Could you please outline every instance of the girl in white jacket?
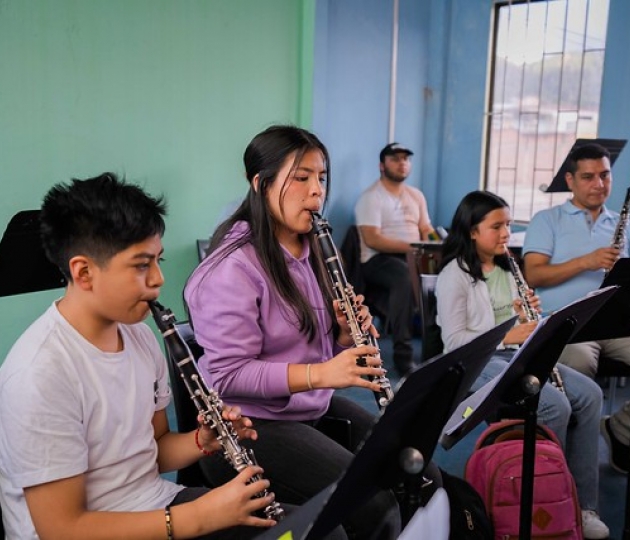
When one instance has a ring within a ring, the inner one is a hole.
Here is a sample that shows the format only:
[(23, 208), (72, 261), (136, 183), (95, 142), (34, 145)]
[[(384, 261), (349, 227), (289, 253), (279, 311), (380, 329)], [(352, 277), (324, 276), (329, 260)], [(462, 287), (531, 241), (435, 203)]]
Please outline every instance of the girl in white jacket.
[[(506, 201), (488, 191), (474, 191), (465, 196), (456, 209), (449, 234), (444, 244), (442, 263), (436, 287), (437, 305), (437, 320), (446, 352), (468, 342), (518, 313), (520, 322), (507, 332), (501, 345), (473, 386), (475, 391), (502, 371), (517, 349), (535, 329), (537, 322), (527, 322), (505, 254), (510, 234), (511, 214)], [(598, 492), (598, 443), (602, 398), (601, 388), (589, 378), (564, 365), (557, 365), (564, 383), (565, 394), (548, 383), (541, 390), (538, 411), (538, 420), (553, 430), (563, 445), (569, 466), (575, 479), (582, 512), (584, 538), (590, 539), (608, 538), (608, 529), (596, 513)], [(535, 309), (539, 309), (538, 297), (531, 295), (528, 302)], [(569, 424), (571, 417), (576, 419)]]

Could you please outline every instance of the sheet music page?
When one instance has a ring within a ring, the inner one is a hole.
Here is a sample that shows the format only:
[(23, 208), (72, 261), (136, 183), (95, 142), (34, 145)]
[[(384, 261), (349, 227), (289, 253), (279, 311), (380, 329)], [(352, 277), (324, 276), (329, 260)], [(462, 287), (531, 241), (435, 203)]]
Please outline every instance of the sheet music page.
[(521, 352), (533, 338), (546, 324), (548, 317), (541, 319), (535, 330), (531, 333), (522, 345), (516, 351), (509, 362), (506, 362), (506, 366), (498, 375), (460, 403), (453, 414), (449, 419), (443, 431), (443, 435), (450, 436), (457, 431), (470, 415), (485, 399), (488, 394), (492, 391), (510, 365), (517, 361), (520, 356)]
[(442, 488), (438, 488), (426, 506), (419, 508), (415, 513), (405, 528), (398, 537), (399, 540), (448, 540), (450, 531), (450, 507), (447, 492)]

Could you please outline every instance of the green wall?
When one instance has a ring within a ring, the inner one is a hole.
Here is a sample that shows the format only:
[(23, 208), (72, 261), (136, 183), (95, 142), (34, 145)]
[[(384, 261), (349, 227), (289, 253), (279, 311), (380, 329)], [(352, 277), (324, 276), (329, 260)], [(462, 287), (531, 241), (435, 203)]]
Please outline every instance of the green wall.
[[(247, 188), (240, 156), (253, 135), (276, 121), (311, 126), (314, 0), (0, 0), (0, 168), (1, 172), (0, 223), (1, 231), (18, 210), (39, 208), (43, 194), (55, 183), (112, 171), (140, 184), (153, 194), (164, 193), (169, 203), (163, 270), (167, 280), (160, 299), (182, 319), (181, 292), (186, 278), (197, 262), (195, 239), (208, 236), (228, 203), (242, 197)], [(15, 339), (63, 290), (52, 291), (0, 298), (0, 362)]]

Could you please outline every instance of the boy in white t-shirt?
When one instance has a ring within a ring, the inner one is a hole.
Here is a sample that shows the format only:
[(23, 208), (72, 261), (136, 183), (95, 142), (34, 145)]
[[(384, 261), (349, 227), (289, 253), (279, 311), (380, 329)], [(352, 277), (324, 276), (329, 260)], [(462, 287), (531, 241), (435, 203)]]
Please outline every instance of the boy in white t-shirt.
[[(137, 187), (106, 173), (98, 177), (54, 186), (46, 195), (41, 212), (42, 238), (48, 258), (61, 269), (68, 282), (66, 293), (23, 333), (0, 368), (0, 494), (7, 539), (96, 539), (251, 538), (276, 522), (253, 515), (272, 501), (274, 496), (254, 497), (269, 486), (265, 479), (247, 483), (263, 469), (249, 466), (233, 480), (218, 488), (186, 488), (163, 479), (161, 472), (183, 468), (208, 453), (222, 449), (213, 432), (207, 425), (189, 433), (170, 432), (166, 411), (170, 398), (166, 361), (151, 330), (141, 323), (149, 313), (148, 301), (157, 299), (164, 280), (159, 266), (164, 228), (165, 204), (161, 198), (154, 199)], [(233, 422), (240, 438), (257, 438), (250, 420), (241, 416), (238, 408), (225, 407), (223, 417)]]

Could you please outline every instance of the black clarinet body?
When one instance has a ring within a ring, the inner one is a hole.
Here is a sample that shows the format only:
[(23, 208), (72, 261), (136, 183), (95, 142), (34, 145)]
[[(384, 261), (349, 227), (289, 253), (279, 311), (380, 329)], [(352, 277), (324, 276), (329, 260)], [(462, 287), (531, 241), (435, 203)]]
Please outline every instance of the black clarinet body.
[[(349, 324), (355, 346), (370, 345), (378, 348), (377, 340), (368, 332), (363, 331), (359, 322), (355, 302), (355, 295), (352, 285), (347, 281), (337, 249), (332, 239), (330, 227), (327, 220), (313, 211), (313, 231), (317, 239), (323, 255), (326, 268), (336, 298)], [(369, 380), (377, 382), (380, 386), (380, 391), (374, 393), (378, 406), (382, 408), (389, 404), (394, 396), (389, 379), (384, 376), (375, 377), (370, 375)], [(358, 363), (363, 366), (367, 365), (364, 358), (359, 358)]]
[[(630, 188), (627, 188), (625, 198), (619, 214), (619, 218), (613, 237), (610, 247), (612, 247), (623, 251), (626, 243), (626, 228), (630, 215)], [(605, 270), (605, 277), (609, 274), (610, 270)]]
[[(236, 431), (231, 422), (222, 418), (223, 403), (216, 391), (207, 386), (197, 367), (195, 359), (189, 347), (178, 331), (175, 325), (175, 318), (171, 310), (164, 307), (156, 301), (150, 301), (149, 305), (156, 324), (164, 339), (169, 352), (175, 361), (182, 379), (195, 406), (202, 417), (204, 423), (214, 430), (223, 450), (224, 457), (234, 468), (238, 472), (251, 465), (257, 465), (253, 452), (240, 445)], [(280, 521), (284, 516), (284, 511), (277, 502), (273, 501), (263, 511), (266, 518)], [(268, 490), (263, 490), (256, 497), (263, 497), (269, 495)], [(251, 482), (262, 479), (260, 475), (253, 476)]]

